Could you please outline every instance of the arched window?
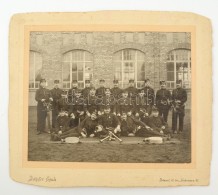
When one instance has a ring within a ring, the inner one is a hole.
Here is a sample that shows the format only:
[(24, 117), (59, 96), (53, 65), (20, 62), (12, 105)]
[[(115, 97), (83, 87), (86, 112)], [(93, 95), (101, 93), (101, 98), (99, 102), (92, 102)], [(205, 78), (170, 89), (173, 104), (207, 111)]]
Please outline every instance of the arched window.
[(167, 84), (169, 88), (175, 88), (175, 81), (178, 80), (182, 80), (183, 82), (183, 87), (186, 88), (190, 88), (191, 86), (191, 51), (186, 49), (177, 49), (168, 53), (167, 60), (166, 69), (167, 67)]
[(39, 82), (41, 78), (42, 62), (42, 58), (41, 54), (35, 51), (30, 51), (29, 66), (29, 88), (31, 89), (35, 89), (39, 88)]
[(128, 86), (128, 83), (129, 79), (134, 79), (136, 83), (136, 87), (140, 87), (142, 86), (145, 79), (145, 54), (142, 52), (138, 50), (132, 49), (123, 49), (125, 50), (121, 50), (115, 53), (114, 56), (113, 60), (115, 68), (114, 78), (118, 80), (121, 87), (124, 88)]
[(79, 85), (79, 88), (83, 88), (84, 86), (84, 81), (88, 79), (91, 80), (92, 80), (93, 74), (93, 58), (92, 54), (86, 51), (82, 50), (74, 50), (64, 54), (63, 59), (62, 73), (63, 87), (64, 88), (66, 89), (71, 88), (71, 84), (73, 80), (77, 80)]

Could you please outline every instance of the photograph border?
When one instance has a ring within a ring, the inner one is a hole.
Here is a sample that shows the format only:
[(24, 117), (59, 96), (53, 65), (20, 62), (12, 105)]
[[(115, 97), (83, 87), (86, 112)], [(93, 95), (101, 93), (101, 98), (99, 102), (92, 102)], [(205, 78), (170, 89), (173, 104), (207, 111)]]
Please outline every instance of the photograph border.
[[(206, 18), (192, 13), (127, 11), (104, 11), (85, 13), (85, 17), (73, 24), (70, 20), (84, 16), (84, 13), (48, 13), (22, 14), (14, 15), (11, 21), (10, 36), (10, 111), (10, 117), (9, 124), (10, 128), (11, 170), (11, 177), (18, 181), (35, 185), (49, 186), (53, 187), (68, 186), (164, 186), (187, 185), (208, 185), (209, 179), (209, 171), (211, 156), (211, 120), (212, 96), (211, 77), (212, 73), (211, 69), (211, 49), (212, 45), (211, 36), (211, 26), (210, 21)], [(28, 162), (28, 87), (29, 41), (31, 31), (119, 31), (125, 31), (180, 32), (191, 32), (191, 47), (192, 61), (191, 104), (191, 157), (191, 163), (94, 163), (72, 162)], [(37, 175), (46, 175), (53, 174), (54, 169), (58, 171), (62, 171), (60, 175), (55, 174), (59, 181), (52, 183), (29, 181), (28, 178), (30, 174)], [(196, 85), (197, 79), (206, 75), (206, 79), (207, 85), (203, 84), (200, 88), (204, 89), (209, 93), (197, 99), (199, 93), (199, 86)], [(70, 169), (69, 177), (74, 179), (63, 184), (64, 176)], [(115, 17), (120, 16), (117, 20), (111, 19), (104, 23), (106, 20), (105, 12), (109, 16)], [(156, 19), (165, 16), (170, 21), (166, 22), (156, 21)], [(21, 88), (18, 92), (19, 98), (15, 100), (16, 89), (19, 85)], [(199, 109), (205, 109), (204, 111), (207, 115), (203, 119), (203, 114), (199, 113)], [(104, 173), (110, 173), (110, 177), (106, 179), (102, 180)], [(162, 176), (166, 178), (168, 174), (172, 180), (161, 181)], [(17, 114), (22, 114), (18, 117), (23, 121), (13, 120), (13, 118)], [(140, 16), (146, 20), (134, 23)], [(90, 175), (82, 182), (84, 177), (81, 175), (85, 173)], [(208, 106), (199, 103), (203, 100), (208, 102)], [(198, 56), (206, 50), (205, 56), (200, 57)], [(13, 113), (13, 105), (17, 108), (17, 112)], [(63, 22), (66, 16), (70, 16), (67, 21)], [(205, 71), (200, 70), (206, 63)], [(131, 20), (129, 25), (126, 24), (129, 17)], [(196, 57), (198, 57), (198, 69), (196, 65)], [(18, 69), (22, 69), (22, 73), (17, 74)], [(204, 132), (202, 128), (207, 128), (209, 132)], [(16, 126), (19, 131), (14, 135)], [(204, 48), (198, 48), (205, 43)], [(192, 180), (186, 177), (197, 178)], [(16, 68), (17, 61), (20, 66)], [(102, 182), (97, 183), (101, 177)], [(207, 135), (204, 140), (202, 135)], [(158, 174), (153, 172), (158, 169)], [(124, 179), (129, 174), (130, 178)], [(125, 180), (118, 181), (121, 177)], [(178, 26), (176, 21), (180, 19)], [(182, 180), (174, 180), (179, 177)], [(126, 17), (127, 21), (122, 23)], [(148, 23), (153, 25), (143, 25)], [(76, 181), (76, 176), (80, 177)], [(205, 142), (209, 144), (204, 146)], [(43, 17), (46, 16), (45, 22)], [(77, 24), (81, 22), (81, 26)], [(133, 182), (133, 178), (137, 179)], [(15, 58), (12, 57), (15, 53)], [(19, 105), (15, 106), (16, 102)]]

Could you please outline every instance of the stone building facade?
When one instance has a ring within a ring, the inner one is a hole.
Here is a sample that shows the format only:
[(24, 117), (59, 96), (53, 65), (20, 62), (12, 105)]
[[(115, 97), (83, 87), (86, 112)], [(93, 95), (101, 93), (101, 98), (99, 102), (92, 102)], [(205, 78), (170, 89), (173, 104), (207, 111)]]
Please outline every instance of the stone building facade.
[(190, 33), (138, 32), (32, 32), (30, 35), (30, 58), (29, 105), (32, 106), (36, 105), (34, 97), (40, 78), (46, 78), (48, 84), (48, 88), (52, 88), (54, 79), (59, 79), (63, 88), (68, 89), (71, 85), (72, 80), (78, 80), (82, 89), (85, 79), (91, 79), (92, 84), (97, 87), (100, 79), (105, 79), (106, 86), (110, 87), (115, 78), (119, 80), (120, 86), (124, 88), (130, 78), (135, 79), (138, 88), (142, 87), (144, 78), (149, 78), (155, 90), (159, 89), (159, 80), (166, 80), (168, 88), (174, 88), (176, 79), (183, 79), (184, 87), (188, 90), (189, 98), (188, 104), (190, 108), (191, 80), (191, 37)]

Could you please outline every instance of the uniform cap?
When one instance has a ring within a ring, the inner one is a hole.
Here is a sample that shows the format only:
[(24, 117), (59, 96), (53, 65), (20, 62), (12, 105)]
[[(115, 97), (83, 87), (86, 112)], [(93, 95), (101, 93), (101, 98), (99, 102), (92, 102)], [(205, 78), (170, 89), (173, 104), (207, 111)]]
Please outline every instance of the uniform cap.
[(160, 85), (165, 84), (166, 84), (166, 81), (162, 80), (161, 82), (160, 80)]
[(40, 79), (40, 83), (45, 82), (46, 82), (46, 79)]
[(129, 83), (134, 83), (134, 81), (135, 80), (131, 79), (130, 78)]
[(55, 85), (56, 84), (59, 84), (59, 80), (54, 80)]

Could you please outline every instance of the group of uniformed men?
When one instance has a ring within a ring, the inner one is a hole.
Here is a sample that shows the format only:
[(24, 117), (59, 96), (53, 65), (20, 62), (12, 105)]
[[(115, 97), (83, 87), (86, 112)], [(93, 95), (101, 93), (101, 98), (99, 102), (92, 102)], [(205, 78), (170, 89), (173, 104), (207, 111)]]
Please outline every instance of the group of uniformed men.
[[(47, 113), (51, 110), (52, 112), (52, 128), (51, 135), (52, 139), (63, 139), (69, 136), (81, 136), (85, 137), (102, 136), (106, 136), (109, 129), (118, 136), (147, 136), (151, 135), (164, 136), (168, 136), (172, 133), (180, 133), (183, 131), (183, 127), (185, 111), (185, 103), (187, 100), (187, 95), (186, 90), (182, 88), (182, 80), (176, 80), (176, 88), (171, 92), (166, 87), (166, 81), (160, 81), (160, 89), (155, 93), (150, 84), (150, 80), (146, 78), (144, 87), (140, 89), (136, 89), (134, 80), (129, 80), (129, 86), (125, 89), (120, 89), (118, 80), (113, 81), (114, 85), (112, 89), (105, 87), (105, 80), (101, 79), (99, 82), (100, 87), (96, 89), (92, 86), (90, 80), (85, 80), (85, 88), (81, 90), (78, 87), (78, 83), (75, 79), (72, 83), (72, 87), (66, 92), (60, 89), (59, 79), (54, 81), (54, 88), (50, 90), (46, 88), (46, 79), (40, 79), (40, 87), (36, 92), (35, 98), (37, 102), (37, 134), (42, 134), (45, 130)], [(167, 124), (168, 116), (170, 109), (172, 109), (172, 128), (170, 132)], [(179, 118), (179, 126), (177, 129), (177, 121)]]

